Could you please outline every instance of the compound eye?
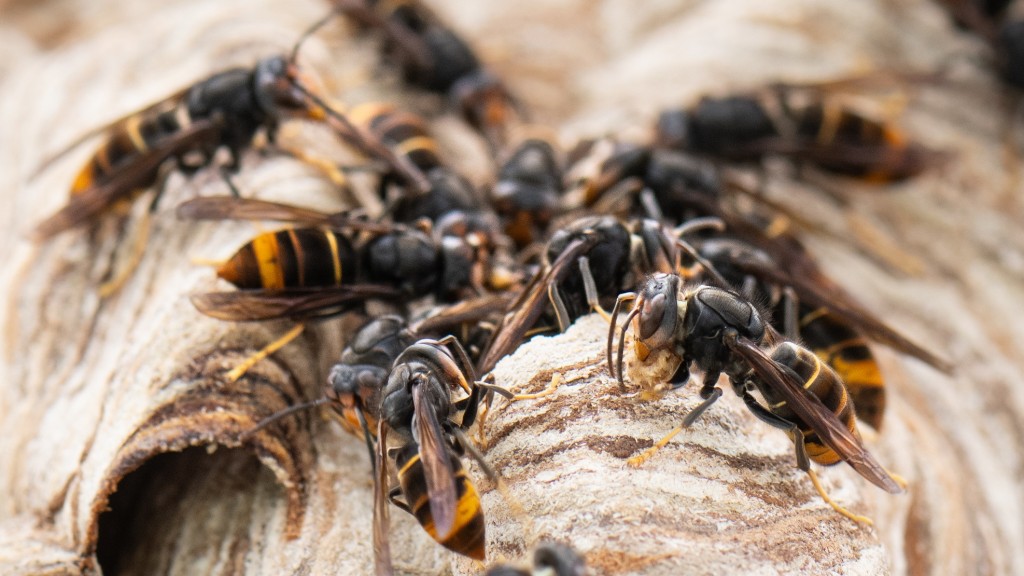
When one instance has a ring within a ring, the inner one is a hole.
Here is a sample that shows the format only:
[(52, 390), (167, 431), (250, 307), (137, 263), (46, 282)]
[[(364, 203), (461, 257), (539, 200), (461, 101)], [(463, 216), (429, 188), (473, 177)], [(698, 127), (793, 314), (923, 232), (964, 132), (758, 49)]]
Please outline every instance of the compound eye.
[(665, 322), (665, 318), (667, 310), (667, 296), (663, 293), (659, 293), (654, 296), (643, 301), (641, 312), (638, 317), (638, 325), (640, 337), (643, 340), (651, 338)]
[(308, 108), (305, 95), (295, 84), (308, 82), (304, 75), (294, 65), (289, 63), (281, 57), (273, 57), (263, 60), (257, 64), (256, 73), (256, 97), (262, 109), (268, 114), (275, 115), (298, 112), (305, 114)]

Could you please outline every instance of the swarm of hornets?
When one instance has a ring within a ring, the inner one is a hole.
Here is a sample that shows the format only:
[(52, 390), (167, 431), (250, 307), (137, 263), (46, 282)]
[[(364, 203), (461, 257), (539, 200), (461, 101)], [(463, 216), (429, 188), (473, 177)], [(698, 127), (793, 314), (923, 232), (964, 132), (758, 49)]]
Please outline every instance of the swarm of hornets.
[[(305, 323), (345, 313), (367, 318), (332, 369), (317, 405), (329, 404), (346, 430), (363, 439), (373, 462), (376, 566), (379, 574), (392, 573), (387, 530), (391, 504), (411, 514), (440, 545), (471, 558), (485, 559), (484, 519), (479, 495), (462, 462), (468, 454), (497, 484), (500, 480), (466, 433), (495, 394), (517, 398), (501, 387), (480, 380), (530, 335), (560, 331), (594, 311), (608, 318), (607, 369), (625, 392), (631, 390), (623, 367), (628, 333), (639, 366), (654, 352), (670, 352), (679, 366), (665, 385), (669, 390), (686, 386), (694, 368), (702, 375), (701, 402), (654, 448), (629, 460), (638, 466), (720, 398), (723, 375), (754, 416), (792, 439), (797, 463), (832, 509), (857, 522), (870, 523), (829, 498), (810, 465), (845, 462), (871, 483), (895, 495), (904, 485), (874, 458), (861, 441), (857, 420), (877, 430), (885, 411), (885, 383), (867, 341), (892, 347), (947, 372), (950, 365), (880, 321), (825, 275), (795, 235), (779, 224), (786, 216), (733, 179), (725, 165), (776, 156), (850, 178), (881, 184), (913, 177), (932, 165), (938, 153), (908, 140), (897, 128), (840, 105), (821, 87), (778, 84), (753, 93), (705, 97), (695, 104), (662, 112), (648, 143), (587, 140), (565, 155), (552, 141), (512, 136), (526, 123), (519, 102), (462, 38), (419, 1), (335, 0), (330, 14), (307, 32), (338, 16), (348, 19), (359, 33), (377, 36), (388, 64), (399, 68), (408, 87), (441, 95), (477, 130), (496, 159), (495, 177), (487, 190), (478, 190), (443, 159), (424, 119), (388, 103), (366, 104), (342, 111), (315, 88), (297, 62), (301, 38), (290, 55), (267, 57), (250, 68), (222, 71), (94, 133), (103, 143), (74, 180), (68, 204), (34, 229), (37, 242), (93, 224), (148, 189), (156, 188), (149, 207), (156, 208), (166, 175), (175, 169), (187, 174), (217, 166), (234, 195), (191, 199), (178, 207), (178, 217), (191, 220), (274, 220), (290, 227), (257, 235), (215, 270), (236, 289), (193, 296), (198, 312), (226, 321), (294, 320), (298, 327), (228, 374), (232, 379), (297, 335)], [(330, 214), (297, 206), (248, 198), (230, 182), (242, 155), (262, 132), (273, 151), (279, 123), (295, 118), (323, 123), (374, 165), (385, 213), (373, 219), (355, 210)], [(568, 547), (549, 543), (537, 549), (533, 567), (494, 566), (487, 574), (583, 574), (584, 560)], [(568, 181), (571, 167), (586, 160), (599, 168), (581, 181)], [(304, 405), (264, 420), (250, 435)], [(227, 149), (229, 162), (217, 164), (215, 152)], [(111, 293), (127, 275), (103, 287)]]

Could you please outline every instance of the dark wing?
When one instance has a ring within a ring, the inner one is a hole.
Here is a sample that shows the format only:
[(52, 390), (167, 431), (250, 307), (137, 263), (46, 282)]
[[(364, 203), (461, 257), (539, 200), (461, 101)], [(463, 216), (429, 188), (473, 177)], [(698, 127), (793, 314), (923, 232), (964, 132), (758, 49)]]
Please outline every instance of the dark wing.
[(345, 312), (360, 305), (367, 300), (376, 298), (394, 300), (400, 296), (399, 291), (387, 286), (371, 284), (357, 284), (336, 287), (295, 289), (274, 291), (258, 289), (198, 294), (191, 297), (192, 302), (201, 313), (218, 319), (230, 321), (259, 321), (284, 318), (300, 320), (320, 319)]
[(769, 239), (762, 235), (761, 239), (754, 241), (756, 245), (769, 251), (776, 263), (772, 265), (750, 258), (738, 258), (732, 262), (737, 268), (760, 279), (782, 286), (792, 286), (801, 302), (816, 308), (821, 307), (826, 308), (840, 320), (873, 340), (915, 357), (946, 373), (953, 372), (952, 364), (913, 342), (863, 308), (844, 290), (823, 274), (802, 246), (785, 238)]
[(439, 541), (444, 541), (450, 533), (454, 523), (458, 496), (455, 481), (455, 476), (443, 431), (436, 412), (426, 396), (427, 392), (423, 384), (413, 384), (412, 390), (419, 440), (419, 452), (424, 471), (430, 509), (435, 531), (435, 538)]
[(500, 313), (504, 312), (511, 299), (511, 293), (486, 294), (457, 303), (433, 309), (426, 318), (410, 323), (410, 331), (421, 337), (430, 337), (451, 333), (469, 322), (474, 324)]
[(342, 140), (370, 157), (386, 161), (395, 173), (412, 185), (421, 193), (428, 193), (432, 188), (430, 182), (420, 168), (404, 154), (397, 154), (382, 143), (353, 124), (350, 119), (327, 100), (308, 87), (298, 82), (292, 82), (292, 86), (303, 94), (310, 119), (325, 122)]
[(248, 221), (271, 220), (313, 226), (329, 226), (331, 215), (315, 210), (287, 204), (255, 199), (230, 196), (211, 196), (194, 198), (181, 204), (177, 208), (178, 218), (190, 220), (244, 220)]
[(30, 176), (30, 180), (35, 178), (49, 166), (83, 144), (90, 139), (107, 132), (113, 132), (124, 127), (127, 121), (135, 117), (147, 115), (151, 111), (161, 108), (171, 108), (179, 103), (193, 86), (188, 86), (159, 101), (140, 109), (125, 114), (107, 123), (90, 129), (56, 151), (46, 156), (40, 163)]
[(304, 226), (363, 230), (376, 233), (387, 233), (403, 228), (399, 224), (374, 222), (353, 216), (350, 212), (326, 213), (316, 210), (284, 203), (248, 198), (242, 198), (231, 196), (209, 196), (190, 199), (177, 207), (178, 218), (192, 220), (236, 220), (253, 221), (270, 220), (298, 224)]
[(389, 480), (388, 471), (387, 440), (388, 424), (382, 419), (378, 424), (374, 482), (373, 521), (373, 544), (375, 556), (375, 566), (377, 576), (391, 576), (393, 572), (391, 561), (389, 538), (389, 515), (388, 488)]
[(175, 134), (164, 139), (157, 145), (148, 150), (129, 165), (119, 169), (106, 181), (89, 188), (73, 196), (63, 208), (36, 226), (30, 237), (35, 241), (43, 241), (72, 228), (88, 222), (111, 206), (115, 201), (130, 194), (142, 186), (160, 166), (163, 162), (175, 155), (185, 151), (199, 143), (216, 136), (220, 129), (220, 123), (212, 120), (196, 122)]
[(511, 312), (506, 316), (483, 354), (477, 368), (477, 374), (485, 375), (491, 371), (499, 360), (514, 350), (522, 341), (529, 329), (534, 326), (546, 307), (548, 296), (548, 287), (553, 283), (561, 281), (579, 257), (596, 242), (596, 238), (589, 237), (584, 239), (577, 239), (570, 243), (563, 252), (549, 268), (539, 270), (509, 308)]
[(874, 172), (883, 172), (889, 175), (888, 181), (910, 178), (939, 163), (949, 157), (949, 153), (930, 149), (915, 143), (909, 143), (903, 148), (892, 148), (881, 145), (854, 144), (840, 141), (821, 143), (811, 139), (791, 138), (759, 140), (757, 146), (763, 153), (786, 155), (800, 158), (820, 165), (831, 170), (856, 176)]
[(903, 493), (902, 489), (879, 462), (870, 454), (859, 439), (816, 397), (804, 388), (794, 374), (781, 368), (765, 351), (748, 339), (739, 338), (729, 347), (736, 353), (752, 368), (759, 378), (778, 392), (797, 416), (814, 430), (820, 439), (860, 474), (875, 485), (892, 494)]

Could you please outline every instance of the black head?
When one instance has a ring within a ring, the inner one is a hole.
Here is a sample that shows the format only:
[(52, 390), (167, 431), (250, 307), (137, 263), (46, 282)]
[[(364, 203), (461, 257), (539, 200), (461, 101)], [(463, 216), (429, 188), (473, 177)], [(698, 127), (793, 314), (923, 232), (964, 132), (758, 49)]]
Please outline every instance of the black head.
[(388, 371), (381, 367), (370, 365), (351, 365), (343, 363), (337, 363), (331, 368), (324, 391), (326, 397), (336, 406), (340, 408), (349, 409), (364, 405), (364, 401), (369, 400), (368, 405), (373, 403), (367, 396), (378, 397), (388, 378)]
[(570, 547), (555, 543), (546, 543), (537, 547), (534, 553), (533, 568), (519, 567), (507, 564), (503, 564), (492, 567), (486, 572), (485, 576), (581, 576), (585, 573), (585, 563), (582, 557)]
[(551, 145), (541, 139), (528, 139), (518, 146), (500, 168), (497, 181), (492, 192), (493, 199), (501, 213), (503, 204), (513, 203), (517, 208), (539, 211), (551, 211), (556, 207), (561, 189), (561, 169), (558, 163), (555, 152)]
[(553, 571), (553, 576), (582, 576), (585, 572), (585, 563), (582, 557), (574, 550), (566, 545), (555, 543), (546, 543), (539, 546), (534, 553), (534, 563), (536, 568), (541, 569), (547, 568)]
[(439, 290), (439, 295), (443, 298), (455, 298), (469, 286), (482, 284), (481, 265), (478, 248), (473, 246), (467, 239), (454, 236), (444, 236), (441, 240), (441, 251), (442, 271)]
[(281, 117), (292, 116), (309, 117), (315, 113), (310, 105), (307, 92), (302, 75), (297, 66), (282, 55), (261, 59), (256, 65), (253, 72), (253, 92), (256, 100), (263, 112), (272, 117)]
[(620, 388), (625, 391), (623, 367), (625, 336), (635, 317), (637, 326), (635, 338), (635, 345), (638, 356), (642, 361), (651, 351), (675, 347), (678, 339), (680, 278), (673, 274), (657, 273), (645, 278), (635, 295), (631, 293), (620, 295), (616, 302), (609, 328), (607, 343), (607, 361), (611, 373), (613, 343), (618, 313), (622, 304), (630, 300), (635, 300), (635, 305), (622, 324), (618, 346), (616, 366)]
[(525, 245), (535, 240), (539, 235), (537, 228), (545, 228), (557, 210), (562, 190), (562, 174), (553, 149), (547, 142), (537, 139), (528, 139), (518, 146), (507, 161), (500, 168), (498, 177), (491, 194), (495, 209), (510, 222), (508, 232), (519, 245)]
[(638, 309), (637, 318), (638, 337), (649, 349), (658, 349), (671, 345), (675, 338), (678, 322), (678, 296), (681, 282), (679, 277), (673, 274), (658, 273), (647, 278), (638, 293), (636, 308)]
[(499, 78), (483, 68), (479, 68), (464, 75), (455, 82), (449, 92), (451, 98), (461, 111), (463, 117), (470, 125), (486, 134), (492, 145), (505, 140), (505, 127), (513, 115), (518, 113), (518, 104), (506, 86)]

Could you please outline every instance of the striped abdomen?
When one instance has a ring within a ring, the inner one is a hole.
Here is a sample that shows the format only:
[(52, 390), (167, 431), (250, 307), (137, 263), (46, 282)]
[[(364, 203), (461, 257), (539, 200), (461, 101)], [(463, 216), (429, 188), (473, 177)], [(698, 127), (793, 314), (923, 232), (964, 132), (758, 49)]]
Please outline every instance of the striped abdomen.
[(463, 555), (482, 561), (485, 555), (485, 527), (483, 513), (478, 493), (469, 479), (460, 459), (455, 454), (448, 454), (455, 474), (457, 501), (453, 525), (449, 534), (443, 541), (438, 538), (431, 513), (423, 465), (415, 445), (410, 445), (397, 455), (398, 476), (403, 493), (410, 510), (427, 533), (446, 548)]
[(881, 425), (886, 405), (885, 383), (879, 366), (863, 337), (854, 330), (823, 309), (801, 309), (800, 335), (805, 344), (840, 376), (846, 387), (856, 408), (856, 416), (861, 420), (877, 430)]
[(877, 183), (891, 182), (910, 178), (922, 172), (926, 166), (928, 154), (924, 149), (912, 144), (901, 131), (890, 125), (870, 119), (833, 103), (824, 102), (803, 108), (797, 114), (797, 134), (824, 147), (835, 147), (835, 153), (827, 157), (814, 157), (815, 164), (824, 169)]
[[(112, 176), (123, 170), (149, 151), (163, 139), (173, 135), (181, 130), (178, 101), (175, 100), (129, 118), (112, 128), (104, 141), (87, 164), (81, 169), (73, 182), (71, 190), (72, 196), (80, 194), (94, 186), (102, 184)], [(133, 185), (138, 190), (145, 189), (155, 183), (159, 167), (155, 167), (150, 171), (140, 175)]]
[(295, 228), (261, 234), (242, 247), (227, 261), (218, 268), (217, 275), (240, 288), (260, 288), (268, 290), (295, 288), (337, 286), (351, 281), (357, 266), (355, 250), (347, 237), (337, 232), (316, 228)]
[[(800, 378), (805, 388), (819, 398), (826, 408), (834, 412), (853, 434), (860, 437), (856, 425), (854, 408), (841, 379), (832, 369), (809, 350), (787, 341), (771, 352), (773, 360), (793, 370)], [(784, 419), (795, 423), (804, 434), (807, 455), (816, 463), (824, 465), (836, 464), (842, 459), (833, 449), (824, 444), (812, 428), (802, 421), (770, 387), (759, 386), (771, 412)]]
[(423, 119), (414, 114), (398, 110), (393, 105), (369, 103), (353, 108), (349, 116), (354, 123), (369, 132), (385, 146), (392, 150), (394, 154), (406, 157), (425, 173), (441, 166), (436, 142), (429, 133)]

